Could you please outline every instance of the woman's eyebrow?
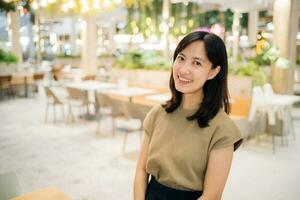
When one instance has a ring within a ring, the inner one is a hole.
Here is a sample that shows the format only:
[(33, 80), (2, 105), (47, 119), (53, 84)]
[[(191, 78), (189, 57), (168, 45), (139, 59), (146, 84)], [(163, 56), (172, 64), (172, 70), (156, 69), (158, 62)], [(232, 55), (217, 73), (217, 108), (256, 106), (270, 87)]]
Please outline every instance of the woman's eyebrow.
[(199, 57), (193, 57), (193, 59), (198, 60), (202, 62), (204, 62), (206, 61)]
[(182, 55), (181, 56), (185, 57), (185, 53), (184, 55), (181, 51), (178, 55)]

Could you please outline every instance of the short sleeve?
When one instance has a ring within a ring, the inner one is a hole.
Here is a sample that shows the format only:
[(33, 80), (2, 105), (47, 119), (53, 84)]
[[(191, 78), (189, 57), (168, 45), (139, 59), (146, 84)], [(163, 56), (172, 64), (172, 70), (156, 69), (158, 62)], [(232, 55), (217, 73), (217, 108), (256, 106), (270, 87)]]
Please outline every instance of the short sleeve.
[(243, 140), (240, 131), (234, 122), (230, 119), (226, 120), (224, 120), (216, 130), (212, 138), (211, 145), (211, 149), (218, 149), (227, 147), (231, 145), (234, 145), (234, 151), (238, 149), (241, 144)]
[(158, 112), (161, 106), (160, 105), (158, 106), (154, 106), (147, 114), (143, 122), (143, 128), (147, 136), (151, 137), (154, 129), (155, 122), (157, 115)]

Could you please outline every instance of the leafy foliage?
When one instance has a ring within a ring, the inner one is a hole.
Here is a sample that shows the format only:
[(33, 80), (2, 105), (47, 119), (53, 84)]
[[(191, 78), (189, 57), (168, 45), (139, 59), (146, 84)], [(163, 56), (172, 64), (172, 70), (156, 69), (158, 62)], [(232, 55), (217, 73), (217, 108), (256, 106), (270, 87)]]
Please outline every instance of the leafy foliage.
[(266, 83), (266, 79), (267, 79), (262, 67), (256, 63), (252, 61), (248, 61), (250, 62), (241, 63), (235, 64), (237, 65), (231, 64), (229, 67), (229, 74), (243, 76), (249, 76), (253, 78), (254, 84), (255, 85), (264, 85), (262, 84)]
[(11, 53), (8, 53), (1, 49), (0, 50), (0, 64), (1, 62), (4, 63), (8, 64), (13, 63), (17, 63), (18, 59), (17, 56)]
[(155, 51), (149, 51), (141, 52), (135, 51), (131, 51), (125, 53), (117, 58), (115, 62), (115, 67), (129, 69), (136, 69), (157, 70), (168, 70), (169, 66), (167, 62), (161, 54)]
[(250, 61), (252, 61), (259, 65), (270, 65), (276, 61), (279, 57), (279, 51), (276, 47), (272, 46), (270, 46), (263, 49), (262, 48), (262, 53), (253, 58), (250, 58)]
[(15, 3), (13, 1), (9, 2), (8, 2), (4, 0), (0, 0), (0, 11), (2, 12), (6, 12), (15, 11), (16, 9)]

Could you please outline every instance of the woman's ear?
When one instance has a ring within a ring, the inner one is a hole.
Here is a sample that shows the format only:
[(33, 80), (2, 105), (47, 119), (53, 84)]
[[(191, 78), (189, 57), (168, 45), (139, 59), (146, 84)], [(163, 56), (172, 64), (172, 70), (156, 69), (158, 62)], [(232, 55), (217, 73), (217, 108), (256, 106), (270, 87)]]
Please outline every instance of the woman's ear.
[(208, 75), (208, 80), (211, 80), (212, 79), (220, 72), (221, 68), (222, 67), (218, 66), (213, 69), (211, 69)]

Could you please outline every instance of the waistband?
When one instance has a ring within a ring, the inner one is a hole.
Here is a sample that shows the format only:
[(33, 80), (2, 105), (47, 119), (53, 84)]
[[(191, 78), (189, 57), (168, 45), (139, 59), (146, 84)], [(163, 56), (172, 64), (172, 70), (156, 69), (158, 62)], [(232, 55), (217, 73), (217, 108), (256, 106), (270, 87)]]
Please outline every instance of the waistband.
[(191, 191), (181, 190), (169, 187), (162, 184), (157, 181), (154, 176), (151, 176), (151, 179), (148, 185), (148, 187), (149, 187), (157, 191), (159, 191), (159, 193), (169, 195), (169, 194), (180, 197), (185, 197), (189, 199), (195, 199), (199, 198), (202, 194), (202, 191)]

